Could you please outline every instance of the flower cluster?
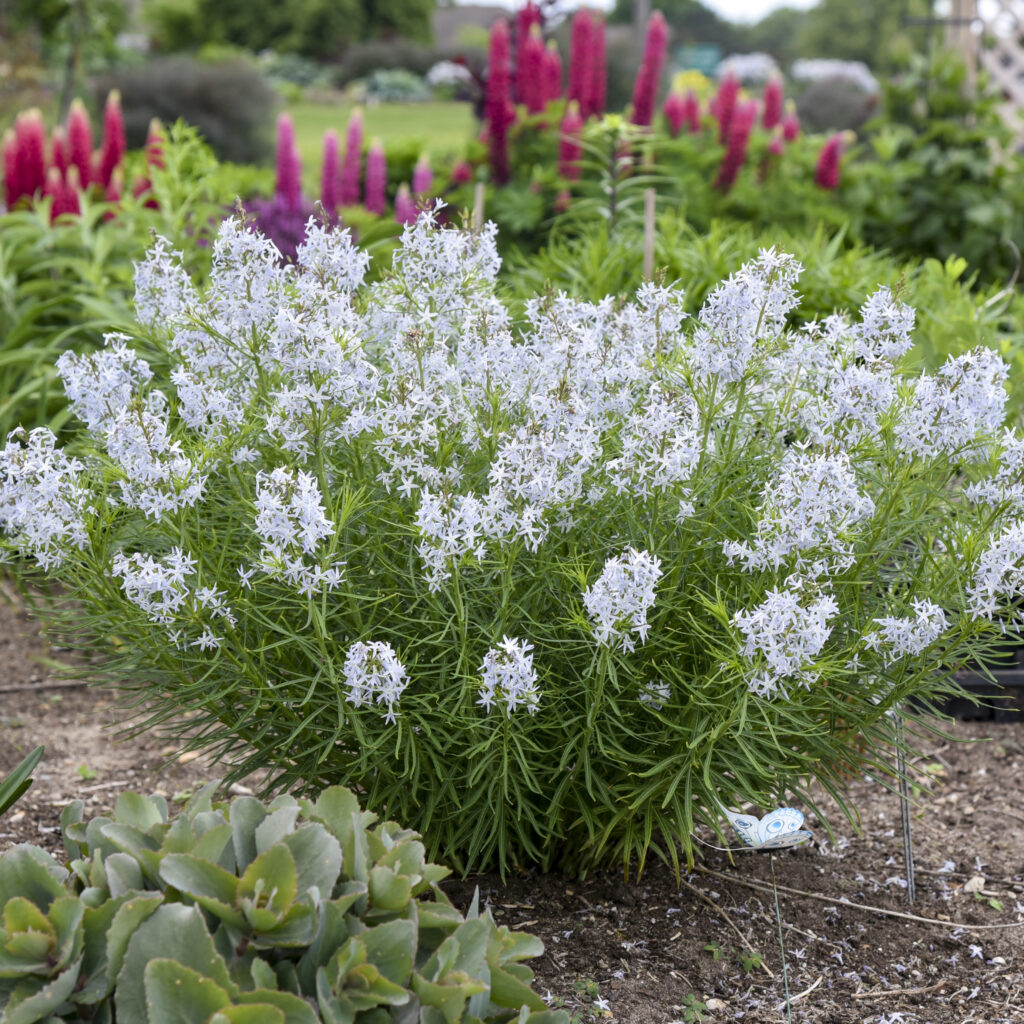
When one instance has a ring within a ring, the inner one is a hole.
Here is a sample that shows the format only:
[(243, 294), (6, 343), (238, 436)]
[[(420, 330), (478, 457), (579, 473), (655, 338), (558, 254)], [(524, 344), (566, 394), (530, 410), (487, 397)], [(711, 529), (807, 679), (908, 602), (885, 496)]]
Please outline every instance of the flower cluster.
[(1008, 523), (982, 552), (976, 564), (972, 581), (967, 589), (969, 612), (978, 617), (996, 617), (1011, 602), (1014, 606), (1008, 613), (1013, 620), (1022, 621), (1022, 616), (1017, 603), (1020, 595), (1024, 593), (1024, 520), (1019, 519)]
[(943, 635), (950, 626), (944, 610), (928, 599), (912, 599), (911, 604), (914, 615), (909, 617), (897, 617), (891, 616), (874, 619), (880, 629), (865, 636), (865, 645), (876, 650), (883, 650), (888, 658), (893, 661), (903, 657), (920, 655)]
[(645, 551), (628, 548), (622, 555), (608, 559), (599, 578), (583, 595), (584, 606), (593, 623), (594, 635), (600, 644), (611, 645), (620, 644), (623, 651), (635, 650), (635, 636), (642, 643), (646, 640), (650, 627), (646, 617), (656, 601), (656, 586), (662, 575), (661, 560)]
[[(13, 129), (4, 135), (2, 150), (5, 207), (9, 210), (33, 203), (43, 196), (51, 200), (51, 221), (63, 214), (80, 214), (83, 195), (92, 190), (98, 199), (116, 202), (121, 198), (124, 155), (126, 151), (125, 129), (119, 93), (115, 90), (108, 95), (104, 111), (100, 148), (94, 152), (92, 127), (85, 106), (77, 98), (71, 105), (66, 125), (55, 127), (48, 144), (42, 114), (35, 108), (17, 115)], [(159, 157), (147, 144), (147, 162), (152, 168)], [(139, 180), (134, 189), (136, 196), (149, 189), (149, 182)], [(151, 138), (156, 134), (163, 138), (157, 121), (150, 129)]]
[(48, 428), (37, 428), (27, 435), (22, 431), (15, 431), (0, 454), (0, 528), (21, 552), (34, 558), (46, 570), (59, 568), (70, 548), (85, 549), (88, 544), (88, 523), (95, 514), (90, 490), (82, 479), (84, 464), (56, 447), (56, 438)]
[(1024, 513), (1024, 438), (1017, 436), (1011, 431), (1007, 431), (1002, 435), (998, 460), (998, 469), (994, 475), (971, 483), (965, 488), (965, 496), (971, 501), (997, 507), (1008, 507), (1019, 513)]
[[(1009, 371), (1006, 364), (997, 353), (983, 346), (959, 357), (952, 357), (932, 376), (922, 376), (915, 386), (910, 409), (901, 428), (901, 446), (909, 453), (927, 456), (941, 453), (952, 454), (976, 445), (980, 438), (988, 439), (1002, 427), (1007, 396), (1005, 385)], [(984, 458), (985, 450), (978, 452)]]
[(798, 302), (795, 285), (802, 268), (793, 257), (771, 250), (762, 250), (758, 260), (748, 264), (709, 294), (700, 313), (699, 323), (694, 335), (696, 369), (705, 377), (714, 377), (726, 383), (740, 380), (747, 371), (760, 343), (778, 336), (784, 325), (786, 317)]
[(736, 612), (732, 621), (745, 637), (741, 654), (753, 663), (747, 684), (751, 692), (762, 697), (771, 697), (786, 690), (786, 683), (791, 680), (808, 687), (819, 677), (813, 662), (824, 647), (831, 633), (829, 623), (839, 612), (838, 604), (832, 594), (803, 594), (797, 585), (784, 590), (773, 588), (762, 603), (748, 611)]
[(359, 641), (350, 647), (344, 665), (344, 677), (347, 688), (346, 699), (356, 707), (375, 702), (386, 707), (384, 719), (393, 725), (397, 716), (396, 706), (409, 681), (407, 671), (389, 643), (376, 641), (368, 642)]
[[(728, 558), (741, 560), (747, 569), (782, 566), (794, 553), (813, 552), (821, 560), (814, 570), (814, 575), (853, 564), (853, 553), (845, 538), (852, 529), (874, 513), (874, 503), (860, 489), (848, 455), (813, 454), (793, 448), (784, 455), (777, 475), (766, 481), (760, 515), (753, 541), (725, 541), (723, 548)], [(804, 559), (797, 558), (796, 567), (806, 569)]]
[[(237, 618), (226, 603), (224, 592), (212, 587), (197, 587), (190, 582), (196, 575), (197, 560), (176, 546), (162, 559), (136, 553), (128, 557), (119, 551), (113, 558), (112, 573), (121, 580), (121, 587), (130, 602), (145, 613), (148, 619), (165, 627), (175, 644), (208, 650), (220, 647), (224, 639), (215, 635), (210, 619), (219, 618), (233, 626)], [(190, 626), (198, 630), (198, 635), (189, 639)]]
[(195, 505), (202, 497), (208, 476), (198, 463), (184, 453), (181, 443), (171, 436), (167, 399), (160, 390), (142, 391), (152, 376), (151, 367), (129, 350), (124, 335), (106, 335), (106, 349), (82, 357), (66, 351), (56, 364), (72, 409), (94, 435), (102, 438), (105, 449), (120, 471), (121, 501), (158, 520), (170, 512)]
[[(308, 596), (338, 587), (343, 579), (343, 563), (337, 560), (321, 563), (321, 558), (309, 558), (317, 553), (321, 541), (334, 535), (333, 525), (326, 517), (318, 484), (310, 474), (280, 467), (268, 473), (257, 473), (254, 530), (263, 543), (256, 567), (271, 577), (283, 579), (302, 593)], [(249, 580), (252, 571), (241, 570), (242, 579)]]
[(638, 698), (640, 703), (656, 712), (662, 710), (671, 698), (671, 686), (663, 680), (656, 680), (641, 686)]
[(507, 717), (520, 707), (524, 707), (532, 714), (536, 713), (541, 695), (537, 687), (538, 677), (533, 665), (532, 645), (523, 640), (510, 638), (505, 636), (497, 647), (488, 650), (480, 667), (481, 684), (478, 702), (488, 712), (496, 706), (503, 706)]

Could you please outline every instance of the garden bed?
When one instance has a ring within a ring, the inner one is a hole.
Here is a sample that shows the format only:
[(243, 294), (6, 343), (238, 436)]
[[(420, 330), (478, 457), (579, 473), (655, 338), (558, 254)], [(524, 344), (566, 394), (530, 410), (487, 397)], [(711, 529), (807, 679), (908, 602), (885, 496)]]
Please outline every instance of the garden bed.
[[(804, 993), (793, 1006), (793, 1020), (845, 1024), (901, 1020), (905, 1024), (1020, 1021), (1024, 992), (1024, 927), (992, 928), (1024, 921), (1024, 795), (1018, 782), (1024, 763), (1024, 725), (972, 722), (951, 727), (957, 740), (992, 740), (973, 744), (926, 739), (920, 769), (933, 785), (920, 795), (914, 818), (918, 898), (912, 909), (905, 900), (898, 801), (877, 785), (859, 781), (854, 787), (864, 822), (860, 836), (837, 818), (835, 842), (818, 825), (816, 846), (775, 855), (777, 884), (809, 895), (779, 891), (791, 995)], [(639, 882), (625, 883), (620, 872), (609, 871), (581, 880), (525, 872), (504, 884), (492, 874), (448, 882), (445, 887), (460, 906), (466, 906), (476, 885), (499, 923), (525, 928), (544, 939), (547, 954), (535, 964), (539, 990), (579, 1012), (579, 1019), (641, 1024), (696, 1020), (694, 998), (709, 1006), (704, 1020), (783, 1021), (783, 978), (768, 856), (742, 853), (730, 867), (726, 855), (710, 851), (703, 867), (726, 876), (694, 873), (680, 889), (669, 870), (654, 864)], [(27, 840), (57, 851), (59, 810), (68, 799), (83, 798), (89, 815), (108, 810), (122, 790), (159, 791), (174, 800), (217, 773), (201, 757), (177, 759), (166, 742), (151, 734), (118, 744), (104, 728), (116, 721), (107, 694), (80, 688), (50, 688), (53, 677), (35, 660), (46, 652), (31, 622), (14, 606), (0, 605), (0, 773), (10, 769), (33, 744), (45, 742), (48, 751), (31, 790), (0, 824), (0, 847)], [(966, 924), (959, 930), (842, 906), (842, 900)], [(754, 963), (751, 948), (763, 957), (763, 967)]]

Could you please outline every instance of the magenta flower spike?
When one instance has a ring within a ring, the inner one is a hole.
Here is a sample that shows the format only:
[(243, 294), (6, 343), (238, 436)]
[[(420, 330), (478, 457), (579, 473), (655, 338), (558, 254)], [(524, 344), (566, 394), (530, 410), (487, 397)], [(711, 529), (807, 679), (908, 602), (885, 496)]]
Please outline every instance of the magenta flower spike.
[(723, 192), (730, 191), (746, 159), (750, 134), (757, 120), (757, 105), (755, 101), (750, 100), (736, 105), (731, 119), (727, 148), (715, 182), (715, 187)]
[(788, 144), (794, 141), (800, 136), (800, 125), (798, 116), (795, 112), (789, 111), (782, 118), (781, 125), (784, 139)]
[(568, 104), (561, 124), (560, 133), (558, 173), (564, 179), (577, 181), (580, 176), (580, 159), (582, 155), (581, 137), (584, 124), (577, 102), (571, 99)]
[(649, 126), (653, 120), (658, 88), (665, 59), (668, 41), (668, 26), (662, 13), (656, 10), (652, 14), (648, 23), (644, 55), (634, 84), (632, 121), (639, 126)]
[(588, 107), (590, 80), (590, 66), (592, 58), (592, 39), (593, 19), (590, 11), (582, 7), (574, 14), (571, 25), (569, 64), (569, 80), (567, 97), (570, 101), (574, 100), (580, 105), (580, 114), (585, 120), (589, 115)]
[[(119, 168), (113, 172), (110, 182), (105, 190), (104, 197), (105, 201), (112, 203), (119, 203), (123, 196), (124, 188), (123, 171)], [(144, 193), (145, 189), (140, 190), (138, 186), (149, 184), (145, 182), (137, 182), (133, 189), (133, 193), (140, 195)], [(73, 168), (69, 173), (69, 184), (71, 184), (72, 174), (77, 181), (77, 173)], [(150, 201), (145, 205), (156, 207), (155, 201)]]
[(382, 144), (379, 139), (375, 139), (369, 148), (366, 164), (365, 199), (365, 206), (368, 211), (377, 215), (383, 215), (386, 211), (387, 164), (386, 157)]
[(165, 168), (164, 153), (164, 147), (166, 143), (166, 138), (163, 126), (160, 120), (156, 117), (152, 118), (148, 127), (147, 136), (145, 144), (145, 155), (147, 167), (161, 169)]
[(399, 223), (405, 225), (414, 223), (417, 218), (417, 208), (409, 188), (408, 184), (403, 183), (398, 189), (395, 200), (395, 220)]
[(327, 215), (333, 222), (340, 204), (339, 189), (339, 139), (337, 133), (333, 130), (328, 130), (324, 133), (323, 142), (323, 153), (321, 173), (321, 186), (320, 195), (321, 203)]
[(516, 16), (516, 39), (517, 47), (529, 35), (534, 25), (541, 27), (542, 21), (542, 15), (539, 7), (531, 0), (527, 0), (526, 4), (520, 8)]
[(346, 145), (340, 180), (340, 201), (342, 206), (355, 205), (359, 203), (361, 194), (362, 173), (363, 122), (361, 109), (355, 108), (350, 117), (346, 134)]
[(554, 40), (550, 40), (545, 51), (542, 67), (543, 84), (545, 100), (547, 102), (555, 101), (561, 98), (563, 86), (563, 68), (561, 56), (558, 49), (557, 44)]
[(542, 14), (533, 1), (529, 0), (517, 13), (515, 25), (515, 101), (524, 104), (532, 113), (531, 102), (538, 92), (538, 82), (531, 67), (534, 58), (531, 39), (541, 39)]
[(52, 200), (50, 217), (51, 223), (60, 215), (61, 209), (64, 185), (60, 172), (56, 167), (52, 166), (47, 169), (42, 194), (43, 198), (48, 198)]
[(525, 105), (528, 112), (534, 114), (543, 111), (548, 101), (547, 91), (544, 76), (544, 66), (546, 58), (546, 50), (539, 25), (533, 24), (526, 38), (520, 41), (517, 50), (516, 84), (519, 101)]
[(842, 133), (836, 133), (827, 140), (820, 152), (815, 171), (815, 183), (820, 187), (827, 190), (836, 190), (840, 183), (840, 163), (844, 148), (844, 137)]
[(120, 166), (126, 151), (126, 136), (120, 94), (118, 90), (112, 90), (109, 94), (105, 105), (103, 121), (103, 133), (99, 169), (99, 179), (104, 188), (108, 185), (114, 169)]
[(667, 96), (663, 106), (663, 112), (671, 137), (678, 137), (685, 123), (687, 113), (686, 104), (686, 99), (682, 93), (674, 89)]
[(430, 192), (433, 186), (434, 174), (428, 157), (424, 152), (418, 159), (413, 171), (412, 182), (412, 192), (416, 198), (425, 196)]
[(92, 131), (88, 112), (80, 99), (75, 99), (72, 103), (68, 118), (68, 151), (69, 163), (77, 168), (83, 188), (87, 188), (91, 182), (92, 142)]
[(510, 44), (508, 23), (503, 19), (499, 19), (492, 28), (490, 37), (489, 62), (486, 96), (487, 139), (492, 176), (495, 184), (506, 184), (510, 177), (507, 131), (515, 117), (515, 109), (511, 100)]
[(283, 113), (278, 116), (277, 127), (276, 175), (275, 193), (288, 209), (297, 210), (301, 204), (301, 164), (296, 144), (293, 122), (289, 114)]
[(765, 84), (763, 95), (762, 125), (767, 130), (771, 130), (781, 123), (784, 100), (782, 79), (774, 74)]
[(719, 142), (727, 144), (730, 136), (731, 124), (737, 104), (740, 87), (739, 79), (731, 72), (727, 72), (720, 82), (718, 91), (712, 101), (710, 109), (712, 114), (718, 122), (719, 128)]
[(691, 133), (698, 133), (701, 128), (701, 114), (699, 98), (694, 90), (690, 88), (684, 96), (683, 105), (683, 125)]
[[(79, 215), (81, 211), (80, 199), (81, 185), (77, 169), (71, 165), (63, 179), (63, 186), (61, 196), (61, 212)], [(120, 170), (116, 167), (112, 174), (112, 183), (119, 178)]]
[(17, 140), (17, 177), (21, 195), (32, 197), (48, 185), (45, 150), (46, 146), (45, 132), (41, 112), (34, 108), (16, 118), (15, 129)]

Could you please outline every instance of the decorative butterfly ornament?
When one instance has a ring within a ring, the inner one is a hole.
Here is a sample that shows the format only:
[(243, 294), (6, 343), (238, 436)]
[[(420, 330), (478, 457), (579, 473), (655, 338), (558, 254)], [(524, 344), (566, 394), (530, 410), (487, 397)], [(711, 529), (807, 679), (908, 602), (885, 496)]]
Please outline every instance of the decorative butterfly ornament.
[(752, 815), (738, 814), (723, 808), (725, 814), (737, 833), (746, 845), (753, 849), (777, 849), (801, 845), (812, 838), (812, 833), (802, 827), (804, 820), (803, 812), (790, 807), (781, 807), (767, 814), (760, 819)]

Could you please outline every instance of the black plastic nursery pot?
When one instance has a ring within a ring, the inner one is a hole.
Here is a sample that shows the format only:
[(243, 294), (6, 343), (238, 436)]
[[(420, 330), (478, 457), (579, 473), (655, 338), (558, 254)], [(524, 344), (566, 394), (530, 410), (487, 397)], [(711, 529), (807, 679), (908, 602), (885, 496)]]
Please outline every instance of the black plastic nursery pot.
[(987, 672), (981, 665), (965, 667), (954, 675), (963, 688), (980, 699), (977, 705), (966, 698), (952, 698), (939, 705), (939, 709), (949, 715), (965, 721), (1024, 722), (1024, 644), (1014, 641), (1007, 644), (986, 662)]

